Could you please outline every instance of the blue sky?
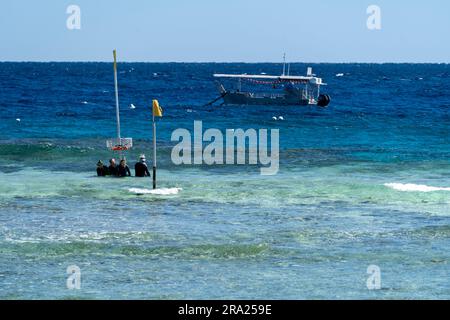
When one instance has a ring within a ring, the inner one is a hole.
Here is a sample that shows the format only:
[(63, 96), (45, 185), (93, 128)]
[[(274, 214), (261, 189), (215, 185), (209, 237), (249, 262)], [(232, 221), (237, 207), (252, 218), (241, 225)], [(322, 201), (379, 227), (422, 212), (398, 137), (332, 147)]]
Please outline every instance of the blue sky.
[[(314, 1), (294, 0), (132, 0), (125, 1), (107, 0), (42, 0), (38, 1), (20, 0), (1, 0), (0, 5), (0, 61), (110, 61), (112, 48), (118, 48), (120, 61), (138, 61), (161, 62), (169, 61), (200, 62), (279, 62), (286, 51), (289, 61), (303, 62), (450, 62), (450, 0), (409, 1), (401, 0), (318, 0)], [(66, 26), (66, 7), (76, 3), (81, 9), (81, 30), (68, 30)], [(368, 30), (366, 9), (371, 3), (381, 7), (382, 30)]]

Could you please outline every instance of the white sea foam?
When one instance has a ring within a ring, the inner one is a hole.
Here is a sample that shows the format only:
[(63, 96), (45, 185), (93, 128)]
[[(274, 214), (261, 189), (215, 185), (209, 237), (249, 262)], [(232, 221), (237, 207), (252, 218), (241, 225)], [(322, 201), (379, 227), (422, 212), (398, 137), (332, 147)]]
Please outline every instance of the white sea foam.
[(450, 188), (442, 187), (436, 187), (424, 185), (411, 184), (393, 183), (386, 183), (385, 186), (391, 188), (395, 190), (407, 192), (425, 192), (446, 191), (450, 191)]
[(130, 191), (128, 192), (134, 193), (140, 195), (152, 194), (155, 195), (175, 195), (179, 193), (182, 189), (180, 188), (164, 188), (152, 190), (150, 189), (145, 189), (133, 188), (128, 190)]

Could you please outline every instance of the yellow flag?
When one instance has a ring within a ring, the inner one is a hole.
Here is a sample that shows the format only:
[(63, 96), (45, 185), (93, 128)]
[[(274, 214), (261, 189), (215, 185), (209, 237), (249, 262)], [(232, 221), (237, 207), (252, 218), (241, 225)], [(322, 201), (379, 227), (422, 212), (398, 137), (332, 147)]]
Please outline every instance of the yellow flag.
[(156, 117), (161, 117), (163, 116), (163, 112), (161, 107), (160, 106), (158, 100), (153, 100), (153, 116)]

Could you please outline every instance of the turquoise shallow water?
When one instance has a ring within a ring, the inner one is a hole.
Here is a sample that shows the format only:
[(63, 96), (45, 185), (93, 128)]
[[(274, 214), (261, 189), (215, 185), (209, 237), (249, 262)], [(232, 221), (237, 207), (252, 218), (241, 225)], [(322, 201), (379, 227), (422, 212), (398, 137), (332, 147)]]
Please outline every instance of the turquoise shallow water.
[[(151, 149), (148, 111), (144, 101), (158, 95), (167, 114), (160, 123), (160, 187), (183, 189), (176, 195), (137, 195), (128, 191), (132, 188), (149, 188), (151, 180), (95, 178), (95, 161), (113, 156), (104, 147), (104, 140), (115, 132), (109, 64), (0, 64), (2, 93), (0, 97), (0, 127), (5, 134), (0, 142), (0, 299), (223, 299), (352, 299), (418, 299), (450, 299), (450, 199), (449, 86), (449, 67), (445, 65), (316, 65), (316, 72), (327, 80), (334, 103), (328, 110), (263, 108), (248, 108), (233, 112), (224, 107), (202, 108), (202, 104), (216, 95), (209, 75), (215, 71), (277, 72), (277, 65), (201, 65), (147, 64), (121, 65), (122, 70), (132, 70), (121, 78), (124, 131), (135, 138), (135, 149), (127, 156), (130, 160)], [(170, 132), (179, 127), (192, 128), (193, 120), (203, 120), (206, 127), (229, 128), (280, 128), (280, 172), (275, 176), (262, 177), (255, 166), (174, 166), (170, 160)], [(66, 268), (75, 264), (81, 268), (81, 290), (68, 291)], [(378, 265), (381, 271), (381, 290), (367, 290), (368, 265)], [(346, 84), (334, 75), (346, 69)], [(30, 71), (40, 75), (41, 81), (27, 77)], [(283, 115), (286, 121), (271, 121), (273, 115)], [(126, 107), (133, 102), (138, 108), (132, 111)], [(305, 65), (295, 65), (301, 71)]]

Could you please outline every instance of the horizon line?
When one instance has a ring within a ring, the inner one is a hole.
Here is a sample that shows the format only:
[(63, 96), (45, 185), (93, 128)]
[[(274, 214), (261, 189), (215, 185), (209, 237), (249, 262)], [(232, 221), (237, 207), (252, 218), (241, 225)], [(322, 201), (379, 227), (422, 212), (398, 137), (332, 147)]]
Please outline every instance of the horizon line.
[[(127, 60), (122, 61), (118, 61), (118, 63), (142, 63), (165, 64), (283, 64), (282, 60), (281, 62), (270, 61), (149, 61)], [(303, 62), (297, 61), (287, 62), (285, 63), (289, 64), (449, 64), (450, 62), (413, 62), (409, 61), (399, 62), (386, 61), (382, 62), (362, 62), (358, 61), (340, 62), (334, 62), (324, 61), (320, 62), (314, 61)], [(108, 60), (38, 60), (0, 60), (0, 63), (112, 63)]]

